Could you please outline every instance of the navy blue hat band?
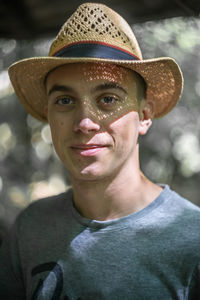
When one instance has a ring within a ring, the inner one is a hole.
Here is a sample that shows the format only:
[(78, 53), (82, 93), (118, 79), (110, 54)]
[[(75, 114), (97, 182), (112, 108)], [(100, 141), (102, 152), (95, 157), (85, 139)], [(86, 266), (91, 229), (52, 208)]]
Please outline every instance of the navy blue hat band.
[(55, 53), (53, 56), (56, 57), (81, 57), (100, 58), (106, 59), (121, 60), (139, 60), (139, 58), (128, 52), (120, 48), (103, 43), (95, 42), (89, 42), (85, 41), (87, 42), (81, 42), (75, 43), (63, 48)]

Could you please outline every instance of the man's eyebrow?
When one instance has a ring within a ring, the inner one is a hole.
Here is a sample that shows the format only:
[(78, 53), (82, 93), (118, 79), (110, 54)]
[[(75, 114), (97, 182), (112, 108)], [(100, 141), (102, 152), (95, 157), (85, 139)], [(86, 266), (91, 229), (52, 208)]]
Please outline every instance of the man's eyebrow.
[[(108, 82), (110, 83), (104, 83), (97, 86), (93, 89), (93, 92), (105, 90), (112, 89), (118, 89), (122, 91), (126, 94), (127, 94), (127, 91), (121, 86), (117, 83), (113, 82)], [(54, 84), (50, 89), (47, 94), (49, 96), (54, 92), (74, 92), (74, 91), (71, 87), (64, 85)]]
[(69, 86), (54, 84), (56, 85), (53, 85), (50, 89), (47, 94), (49, 96), (54, 92), (60, 92), (58, 91), (65, 92), (74, 92), (74, 90), (70, 87)]
[(126, 94), (127, 94), (127, 91), (121, 86), (117, 83), (113, 82), (108, 82), (110, 83), (104, 83), (97, 86), (93, 89), (94, 92), (99, 91), (110, 89), (118, 89), (122, 91)]

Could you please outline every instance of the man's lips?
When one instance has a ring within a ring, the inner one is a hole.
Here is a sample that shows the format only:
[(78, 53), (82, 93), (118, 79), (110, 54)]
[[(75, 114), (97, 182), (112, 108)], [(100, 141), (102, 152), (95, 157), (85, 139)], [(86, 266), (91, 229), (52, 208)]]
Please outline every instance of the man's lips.
[(77, 153), (83, 156), (92, 156), (96, 154), (104, 149), (108, 147), (108, 145), (96, 144), (81, 144), (77, 145), (72, 145), (71, 148), (73, 150)]
[(76, 145), (72, 145), (71, 148), (76, 149), (84, 149), (82, 150), (87, 149), (91, 149), (96, 148), (107, 147), (107, 145), (97, 144), (80, 144)]

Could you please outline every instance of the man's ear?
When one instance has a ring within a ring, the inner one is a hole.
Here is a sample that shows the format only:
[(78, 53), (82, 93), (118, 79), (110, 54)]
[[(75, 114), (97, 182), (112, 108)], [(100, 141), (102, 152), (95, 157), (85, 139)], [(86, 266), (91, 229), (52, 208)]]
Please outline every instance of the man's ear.
[(141, 135), (145, 135), (150, 127), (152, 123), (152, 119), (154, 114), (154, 110), (153, 103), (149, 101), (145, 100), (142, 100), (140, 104), (139, 114), (140, 118), (139, 133)]

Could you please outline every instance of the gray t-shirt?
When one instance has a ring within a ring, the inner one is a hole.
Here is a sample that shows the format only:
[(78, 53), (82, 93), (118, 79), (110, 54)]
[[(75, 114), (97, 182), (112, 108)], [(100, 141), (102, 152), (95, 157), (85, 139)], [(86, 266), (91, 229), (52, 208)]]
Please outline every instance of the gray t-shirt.
[(121, 218), (109, 221), (99, 221), (86, 219), (79, 214), (74, 207), (72, 190), (60, 195), (36, 201), (23, 211), (18, 218), (8, 237), (4, 242), (0, 255), (0, 299), (12, 300), (35, 299), (78, 300), (82, 299), (131, 300), (160, 299), (164, 300), (177, 299), (200, 299), (200, 209), (165, 186), (160, 195), (148, 206), (137, 212)]

